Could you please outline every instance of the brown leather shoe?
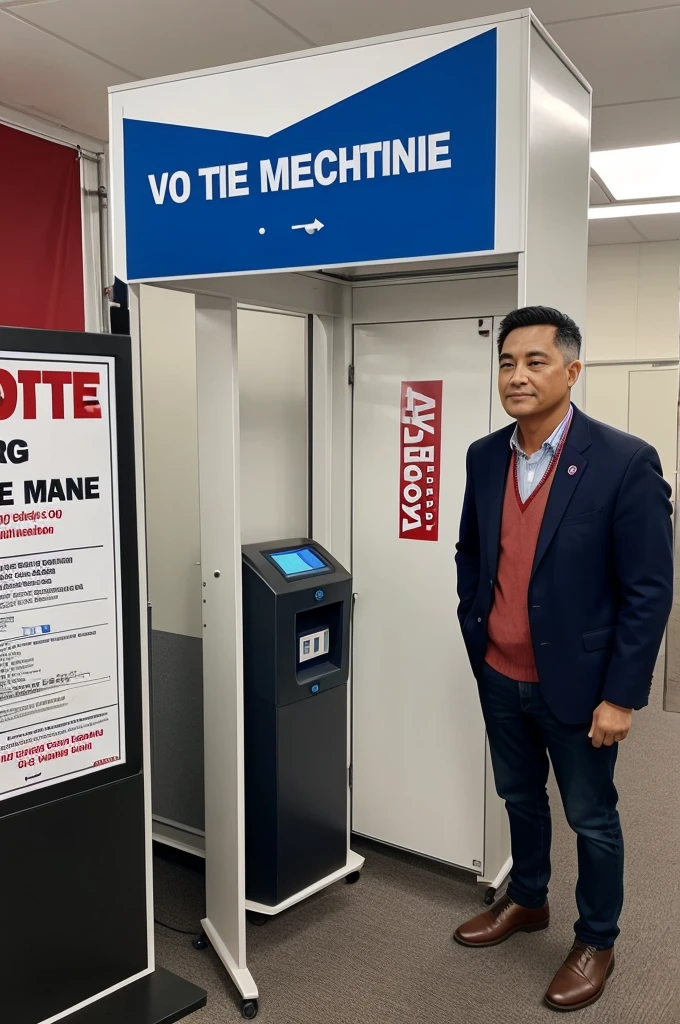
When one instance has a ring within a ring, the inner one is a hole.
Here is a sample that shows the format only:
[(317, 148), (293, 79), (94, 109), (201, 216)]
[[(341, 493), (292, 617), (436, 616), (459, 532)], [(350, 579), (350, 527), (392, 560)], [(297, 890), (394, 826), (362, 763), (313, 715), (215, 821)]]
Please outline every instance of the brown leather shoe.
[(527, 909), (516, 904), (505, 894), (489, 909), (459, 927), (454, 934), (454, 940), (460, 944), (469, 947), (487, 947), (500, 944), (519, 931), (532, 932), (547, 929), (549, 922), (549, 908), (547, 902), (541, 909)]
[(557, 1011), (572, 1011), (582, 1009), (597, 1001), (603, 993), (608, 979), (615, 967), (614, 949), (599, 950), (582, 942), (577, 941), (562, 966), (557, 973), (546, 995), (545, 1000), (548, 1006)]

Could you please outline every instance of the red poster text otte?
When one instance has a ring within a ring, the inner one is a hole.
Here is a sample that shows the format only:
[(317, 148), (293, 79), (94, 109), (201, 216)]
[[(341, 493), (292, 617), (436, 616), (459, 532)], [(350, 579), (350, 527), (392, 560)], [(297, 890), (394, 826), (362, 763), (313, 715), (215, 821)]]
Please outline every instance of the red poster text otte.
[(400, 439), (400, 456), (399, 537), (403, 539), (438, 541), (440, 477), (441, 415), (443, 381), (402, 382), (401, 392)]
[(16, 412), (21, 395), (24, 420), (34, 420), (37, 416), (37, 402), (36, 397), (38, 387), (51, 388), (51, 418), (55, 420), (65, 419), (65, 387), (70, 386), (73, 419), (101, 418), (101, 408), (97, 394), (97, 389), (100, 383), (100, 373), (90, 371), (61, 371), (19, 370), (15, 375), (8, 369), (0, 366), (0, 420), (9, 419)]

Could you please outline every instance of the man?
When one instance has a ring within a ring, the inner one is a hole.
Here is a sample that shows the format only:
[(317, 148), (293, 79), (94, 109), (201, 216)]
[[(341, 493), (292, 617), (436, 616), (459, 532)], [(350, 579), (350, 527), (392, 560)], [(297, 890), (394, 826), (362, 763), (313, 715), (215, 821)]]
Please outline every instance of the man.
[(551, 823), (546, 785), (551, 760), (569, 825), (577, 833), (578, 865), (576, 942), (546, 993), (547, 1004), (555, 1010), (577, 1010), (599, 999), (614, 967), (614, 946), (623, 899), (623, 843), (613, 778), (618, 746), (631, 729), (632, 711), (647, 705), (653, 672), (672, 601), (672, 539), (670, 494), (655, 450), (644, 442), (594, 421), (571, 405), (570, 392), (580, 376), (581, 333), (571, 318), (553, 309), (539, 307), (517, 310), (503, 320), (499, 338), (499, 389), (504, 408), (517, 423), (475, 443), (468, 453), (467, 482), (457, 554), (460, 623), (478, 686), (488, 733), (497, 792), (506, 803), (510, 823), (513, 866), (507, 893), (488, 911), (457, 928), (454, 938), (467, 947), (498, 945), (519, 931), (537, 931), (548, 927)]

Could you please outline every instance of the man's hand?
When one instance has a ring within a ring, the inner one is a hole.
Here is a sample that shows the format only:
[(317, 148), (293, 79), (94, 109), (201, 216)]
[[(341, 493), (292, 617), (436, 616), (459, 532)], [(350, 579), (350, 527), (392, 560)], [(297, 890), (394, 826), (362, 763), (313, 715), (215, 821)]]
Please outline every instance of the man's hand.
[(603, 745), (610, 746), (625, 739), (632, 725), (632, 710), (615, 705), (605, 701), (598, 706), (594, 712), (589, 736), (594, 747), (599, 748)]

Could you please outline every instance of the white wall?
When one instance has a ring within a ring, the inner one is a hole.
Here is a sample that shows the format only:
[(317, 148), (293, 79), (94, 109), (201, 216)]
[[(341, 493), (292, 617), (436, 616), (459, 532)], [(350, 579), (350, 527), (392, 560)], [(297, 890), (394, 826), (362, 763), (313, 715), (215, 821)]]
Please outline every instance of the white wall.
[(590, 247), (589, 254), (588, 309), (587, 320), (586, 411), (596, 418), (642, 437), (658, 449), (665, 477), (676, 492), (677, 432), (680, 279), (680, 241)]
[(587, 359), (588, 363), (604, 361), (629, 362), (636, 360), (678, 360), (678, 341), (679, 325), (678, 318), (680, 263), (680, 241), (594, 246), (589, 249), (587, 326)]

